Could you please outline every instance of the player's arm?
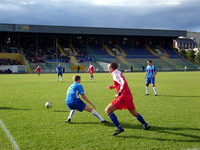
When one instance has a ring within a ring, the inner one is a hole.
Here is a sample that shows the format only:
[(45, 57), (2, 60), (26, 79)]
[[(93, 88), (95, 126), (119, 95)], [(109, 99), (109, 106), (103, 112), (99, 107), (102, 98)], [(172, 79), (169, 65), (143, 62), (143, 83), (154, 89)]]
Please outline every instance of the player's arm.
[(152, 75), (153, 79), (156, 75), (157, 73), (155, 66), (154, 69), (154, 74)]
[(96, 109), (95, 105), (87, 98), (85, 94), (82, 94), (81, 97), (88, 103), (95, 109)]
[(121, 76), (117, 76), (115, 81), (119, 83), (120, 85), (120, 89), (117, 94), (116, 93), (114, 97), (116, 97), (116, 98), (120, 96), (123, 92), (125, 82), (123, 78)]
[(144, 76), (144, 79), (146, 79), (147, 75), (147, 71)]
[(156, 76), (157, 72), (156, 72), (151, 76), (154, 78)]
[(115, 85), (111, 85), (113, 86), (108, 86), (108, 90), (109, 88), (111, 90), (116, 88)]
[(146, 78), (148, 73), (147, 68), (146, 66), (146, 71), (144, 77), (145, 80)]
[(95, 105), (87, 98), (84, 92), (84, 90), (82, 86), (80, 85), (78, 89), (78, 91), (82, 98), (88, 103), (95, 109), (96, 109)]

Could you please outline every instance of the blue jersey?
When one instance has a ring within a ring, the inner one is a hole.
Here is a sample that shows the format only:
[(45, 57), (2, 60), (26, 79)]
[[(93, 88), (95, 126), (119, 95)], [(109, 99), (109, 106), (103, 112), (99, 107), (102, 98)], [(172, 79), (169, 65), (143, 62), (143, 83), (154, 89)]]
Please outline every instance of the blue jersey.
[(63, 67), (61, 66), (59, 66), (55, 67), (57, 68), (57, 72), (60, 73), (64, 72), (63, 71)]
[(149, 66), (149, 64), (146, 68), (147, 76), (147, 78), (151, 78), (154, 74), (154, 73), (158, 72), (156, 70), (156, 67), (152, 65), (153, 66)]
[(84, 94), (84, 90), (81, 84), (80, 84), (76, 82), (75, 82), (71, 85), (70, 85), (67, 91), (66, 99), (66, 103), (75, 103), (76, 101), (80, 99), (79, 96), (79, 94), (83, 95)]

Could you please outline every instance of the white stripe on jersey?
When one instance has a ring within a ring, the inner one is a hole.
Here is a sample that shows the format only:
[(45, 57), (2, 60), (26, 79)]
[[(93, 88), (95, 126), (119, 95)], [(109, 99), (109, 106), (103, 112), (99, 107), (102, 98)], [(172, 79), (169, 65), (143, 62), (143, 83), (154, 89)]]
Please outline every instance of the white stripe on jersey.
[(121, 91), (124, 87), (124, 84), (125, 82), (123, 78), (122, 77), (122, 73), (117, 69), (114, 71), (113, 71), (111, 75), (113, 76), (113, 80), (120, 84), (120, 89)]

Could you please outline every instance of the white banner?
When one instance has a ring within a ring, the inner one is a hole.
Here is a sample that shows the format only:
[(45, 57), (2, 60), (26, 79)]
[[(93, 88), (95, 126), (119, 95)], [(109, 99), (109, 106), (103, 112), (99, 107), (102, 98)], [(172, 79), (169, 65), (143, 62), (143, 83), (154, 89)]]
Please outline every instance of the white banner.
[(0, 71), (3, 72), (7, 72), (9, 70), (13, 72), (11, 73), (26, 73), (27, 71), (26, 70), (26, 66), (24, 65), (1, 65), (0, 67)]

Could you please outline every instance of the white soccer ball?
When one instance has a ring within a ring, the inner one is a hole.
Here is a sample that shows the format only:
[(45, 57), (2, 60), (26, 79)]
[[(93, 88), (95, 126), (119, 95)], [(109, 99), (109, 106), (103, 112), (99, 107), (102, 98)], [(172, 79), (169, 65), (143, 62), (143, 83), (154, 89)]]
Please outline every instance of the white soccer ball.
[(45, 105), (46, 108), (48, 109), (52, 107), (52, 103), (50, 102), (46, 102)]

